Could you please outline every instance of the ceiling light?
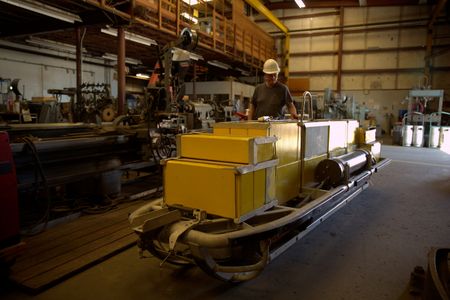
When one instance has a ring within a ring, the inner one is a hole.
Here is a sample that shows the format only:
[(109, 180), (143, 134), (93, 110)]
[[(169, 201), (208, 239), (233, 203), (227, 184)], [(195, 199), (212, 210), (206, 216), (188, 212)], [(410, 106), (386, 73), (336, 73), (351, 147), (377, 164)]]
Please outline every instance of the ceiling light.
[[(63, 43), (51, 40), (39, 38), (37, 37), (31, 37), (25, 41), (27, 42), (27, 43), (39, 46), (45, 48), (53, 50), (70, 52), (74, 54), (76, 50), (76, 46), (74, 45)], [(83, 47), (82, 52), (86, 52), (86, 51), (85, 47), (84, 49)]]
[(186, 12), (182, 12), (184, 13), (181, 13), (181, 17), (182, 16), (187, 19), (193, 22), (194, 24), (198, 24), (198, 19), (192, 16)]
[[(148, 46), (154, 45), (158, 45), (156, 41), (150, 38), (136, 34), (126, 31), (124, 32), (125, 36), (125, 39), (131, 41)], [(109, 35), (116, 36), (118, 35), (117, 29), (111, 28), (109, 27), (105, 29), (101, 29), (101, 32)]]
[[(182, 1), (191, 6), (193, 6), (199, 4), (199, 1), (197, 0), (184, 0)], [(214, 0), (204, 0), (201, 2), (209, 2)]]
[(303, 1), (301, 0), (295, 0), (295, 1), (299, 8), (305, 8), (305, 5)]
[(208, 61), (207, 63), (214, 66), (227, 70), (231, 68), (231, 66), (227, 64), (220, 62), (216, 60), (211, 60), (213, 61)]
[(44, 15), (60, 20), (71, 23), (82, 22), (81, 18), (79, 16), (51, 6), (40, 3), (36, 1), (28, 0), (0, 0), (2, 2), (10, 4), (19, 7)]
[(242, 75), (246, 76), (250, 76), (251, 74), (250, 72), (245, 70), (238, 67), (237, 69), (236, 67), (236, 70), (241, 72)]
[[(135, 59), (126, 57), (125, 59), (125, 63), (135, 65), (139, 65), (143, 64), (142, 61)], [(107, 60), (116, 61), (118, 60), (117, 55), (109, 53), (106, 53), (101, 57)]]
[(136, 77), (143, 79), (149, 79), (150, 77), (149, 75), (141, 73), (138, 73), (137, 72)]

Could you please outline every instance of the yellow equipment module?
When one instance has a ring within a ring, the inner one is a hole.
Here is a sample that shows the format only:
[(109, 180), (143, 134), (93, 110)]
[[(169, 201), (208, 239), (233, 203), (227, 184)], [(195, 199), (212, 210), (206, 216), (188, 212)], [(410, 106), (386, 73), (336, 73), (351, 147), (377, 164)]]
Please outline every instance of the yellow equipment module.
[(256, 165), (247, 165), (218, 162), (211, 162), (181, 158), (166, 161), (164, 165), (164, 202), (170, 206), (183, 206), (187, 208), (202, 210), (210, 214), (232, 219), (237, 222), (241, 222), (261, 210), (265, 210), (276, 204), (274, 188), (275, 175), (274, 168), (278, 161), (272, 160)]
[(275, 154), (274, 142), (276, 141), (276, 137), (265, 137), (223, 136), (208, 134), (186, 134), (180, 136), (179, 150), (179, 155), (184, 158), (188, 158), (215, 161), (230, 162), (244, 164), (257, 164), (261, 162), (273, 159)]
[(246, 137), (276, 137), (277, 139), (275, 152), (279, 162), (276, 168), (276, 197), (279, 203), (283, 203), (298, 196), (299, 191), (301, 187), (299, 178), (300, 174), (300, 151), (301, 131), (296, 121), (282, 121), (262, 122), (250, 121), (248, 122), (227, 122), (214, 124), (213, 130), (213, 134), (217, 136)]

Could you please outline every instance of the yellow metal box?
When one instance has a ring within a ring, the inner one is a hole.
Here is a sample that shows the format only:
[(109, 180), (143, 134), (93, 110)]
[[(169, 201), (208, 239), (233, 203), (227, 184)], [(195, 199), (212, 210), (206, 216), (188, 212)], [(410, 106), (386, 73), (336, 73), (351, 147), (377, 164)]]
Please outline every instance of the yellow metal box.
[(262, 122), (251, 121), (247, 122), (226, 122), (214, 124), (213, 131), (213, 135), (220, 135), (229, 132), (231, 136), (263, 137), (275, 137), (278, 139), (276, 143), (276, 153), (281, 165), (287, 164), (299, 160), (300, 152), (300, 132), (298, 124), (296, 121), (280, 121)]
[(276, 156), (279, 161), (276, 171), (276, 180), (275, 185), (276, 197), (280, 204), (292, 199), (298, 195), (300, 186), (300, 159), (301, 131), (297, 121), (281, 121), (259, 122), (254, 121), (242, 122), (227, 122), (214, 124), (213, 131), (214, 136), (229, 132), (230, 136), (265, 137), (276, 137)]
[(186, 159), (175, 159), (166, 161), (164, 167), (164, 202), (169, 205), (179, 205), (189, 208), (203, 210), (210, 214), (233, 219), (237, 222), (243, 221), (261, 210), (265, 210), (275, 204), (274, 185), (275, 178), (273, 170), (278, 160), (272, 160), (256, 165), (247, 165), (227, 163), (217, 163)]
[(359, 128), (356, 130), (357, 142), (358, 140), (358, 145), (361, 145), (371, 143), (376, 141), (376, 129), (369, 129)]
[(268, 137), (226, 136), (207, 134), (186, 134), (180, 136), (180, 142), (179, 155), (184, 158), (188, 158), (237, 163), (246, 164), (254, 164), (273, 159), (275, 155), (274, 149), (275, 137)]

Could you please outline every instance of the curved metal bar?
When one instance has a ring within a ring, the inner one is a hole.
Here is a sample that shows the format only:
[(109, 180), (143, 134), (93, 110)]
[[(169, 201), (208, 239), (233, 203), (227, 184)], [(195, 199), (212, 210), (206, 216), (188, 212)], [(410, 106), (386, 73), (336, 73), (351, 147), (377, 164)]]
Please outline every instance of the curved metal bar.
[(309, 96), (310, 109), (310, 115), (309, 119), (312, 120), (314, 119), (313, 104), (312, 94), (308, 91), (305, 91), (303, 94), (302, 108), (301, 121), (303, 121), (305, 109), (306, 96), (310, 95)]
[(215, 260), (209, 253), (207, 248), (203, 247), (191, 246), (191, 251), (197, 258), (201, 259), (203, 263), (203, 267), (208, 269), (208, 271), (214, 273), (214, 275), (224, 280), (234, 282), (246, 281), (255, 278), (265, 267), (269, 261), (269, 243), (266, 241), (260, 241), (260, 248), (262, 255), (260, 259), (256, 263), (248, 265), (236, 266), (225, 266), (218, 264)]

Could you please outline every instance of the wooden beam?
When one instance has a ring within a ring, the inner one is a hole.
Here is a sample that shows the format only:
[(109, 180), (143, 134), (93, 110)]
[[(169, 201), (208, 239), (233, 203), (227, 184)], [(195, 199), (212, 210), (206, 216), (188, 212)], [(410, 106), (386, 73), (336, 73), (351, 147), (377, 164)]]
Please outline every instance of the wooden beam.
[(429, 21), (427, 26), (428, 26), (429, 29), (432, 29), (435, 21), (439, 16), (447, 1), (448, 0), (439, 0), (439, 2), (435, 5), (433, 9), (432, 14)]

